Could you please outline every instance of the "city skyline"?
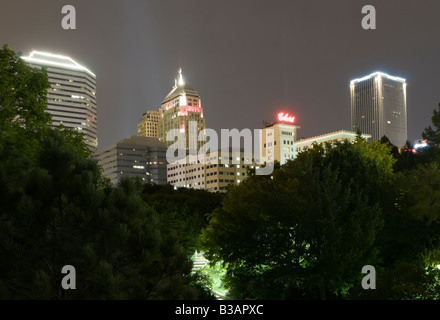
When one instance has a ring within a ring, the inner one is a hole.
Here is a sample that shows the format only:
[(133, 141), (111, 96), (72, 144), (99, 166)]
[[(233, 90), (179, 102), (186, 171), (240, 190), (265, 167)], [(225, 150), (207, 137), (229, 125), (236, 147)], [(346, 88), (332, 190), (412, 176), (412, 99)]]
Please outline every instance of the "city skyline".
[[(0, 38), (14, 50), (27, 54), (34, 50), (46, 51), (70, 56), (97, 74), (98, 124), (99, 149), (136, 134), (137, 125), (144, 112), (157, 109), (175, 77), (175, 70), (181, 66), (185, 72), (185, 79), (202, 95), (207, 128), (216, 130), (238, 128), (262, 129), (264, 120), (272, 121), (278, 111), (284, 110), (294, 115), (299, 126), (298, 138), (315, 136), (343, 129), (350, 130), (350, 80), (378, 71), (405, 78), (408, 83), (408, 141), (420, 139), (423, 129), (429, 125), (433, 110), (440, 100), (439, 79), (440, 67), (436, 62), (440, 47), (435, 38), (440, 26), (435, 16), (440, 4), (434, 1), (424, 1), (423, 5), (407, 1), (372, 2), (377, 11), (377, 30), (363, 30), (361, 25), (363, 1), (339, 1), (330, 3), (297, 1), (244, 1), (237, 3), (230, 1), (209, 1), (202, 3), (195, 1), (132, 2), (128, 4), (121, 1), (75, 1), (71, 3), (77, 10), (77, 30), (65, 30), (61, 28), (61, 4), (21, 1), (5, 1), (0, 19)], [(12, 32), (8, 26), (20, 17)]]
[[(152, 302), (163, 318), (228, 315), (265, 315), (292, 310), (292, 301), (316, 300), (351, 301), (440, 300), (440, 83), (439, 0), (371, 0), (238, 0), (92, 0), (71, 0), (68, 4), (55, 1), (3, 0), (0, 12), (0, 151), (0, 231), (0, 258), (0, 298), (6, 300), (133, 300)], [(273, 306), (269, 301), (286, 301)]]

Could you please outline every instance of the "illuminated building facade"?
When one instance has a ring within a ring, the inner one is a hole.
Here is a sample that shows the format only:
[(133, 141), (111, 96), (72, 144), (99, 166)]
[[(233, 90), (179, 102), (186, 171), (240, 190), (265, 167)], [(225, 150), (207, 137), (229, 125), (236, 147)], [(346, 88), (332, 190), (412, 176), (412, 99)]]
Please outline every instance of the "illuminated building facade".
[(135, 177), (141, 178), (144, 182), (152, 184), (167, 184), (167, 170), (166, 149), (165, 145), (156, 138), (136, 136), (132, 136), (100, 150), (95, 154), (99, 164), (103, 169), (103, 176), (109, 178), (113, 184), (116, 184), (122, 176)]
[[(198, 140), (199, 134), (205, 135), (205, 120), (203, 116), (203, 110), (201, 106), (201, 100), (197, 91), (184, 82), (181, 69), (179, 67), (178, 76), (172, 89), (162, 102), (160, 110), (160, 116), (158, 128), (158, 133), (160, 141), (164, 142), (167, 147), (174, 144), (175, 149), (180, 149), (188, 151), (187, 153), (193, 153), (199, 150), (206, 142)], [(167, 141), (167, 133), (174, 129), (178, 131), (185, 139), (177, 139), (176, 145), (174, 141)], [(195, 126), (191, 127), (190, 123), (195, 124)]]
[(387, 136), (391, 143), (399, 147), (404, 146), (407, 140), (407, 107), (406, 88), (407, 84), (405, 79), (388, 75), (380, 72), (377, 72), (365, 77), (350, 81), (351, 103), (351, 122), (353, 131), (359, 130), (363, 133), (372, 135), (372, 140), (380, 140), (383, 136)]
[(47, 107), (46, 111), (52, 116), (52, 126), (57, 127), (61, 125), (67, 128), (73, 129), (83, 134), (84, 141), (92, 152), (96, 151), (98, 147), (97, 122), (96, 81), (96, 75), (89, 70), (72, 59), (68, 57), (44, 52), (33, 51), (29, 56), (21, 58), (31, 66), (39, 68), (46, 68), (48, 77), (51, 87), (47, 92)]
[(151, 110), (147, 111), (143, 114), (140, 122), (137, 126), (137, 135), (140, 136), (159, 138), (159, 121), (161, 114), (161, 110), (159, 109), (157, 110)]
[(277, 161), (282, 165), (288, 160), (296, 158), (294, 145), (297, 137), (297, 130), (301, 127), (294, 125), (295, 117), (285, 113), (281, 112), (278, 113), (276, 122), (266, 123), (265, 127), (262, 131), (260, 137), (260, 159), (262, 159), (262, 163)]
[[(357, 133), (349, 131), (341, 130), (338, 131), (314, 137), (303, 139), (297, 140), (294, 145), (296, 155), (303, 151), (313, 147), (313, 144), (319, 144), (328, 142), (349, 140), (347, 141), (352, 142), (357, 138)], [(367, 140), (371, 139), (371, 135), (367, 134), (362, 134), (361, 137)]]
[(192, 156), (187, 156), (186, 158), (167, 165), (167, 178), (168, 182), (177, 188), (181, 187), (207, 190), (211, 192), (226, 192), (229, 185), (235, 185), (240, 183), (248, 177), (248, 169), (258, 169), (259, 167), (256, 163), (253, 154), (242, 151), (244, 150), (236, 151), (230, 150), (219, 150), (210, 152), (202, 159)]

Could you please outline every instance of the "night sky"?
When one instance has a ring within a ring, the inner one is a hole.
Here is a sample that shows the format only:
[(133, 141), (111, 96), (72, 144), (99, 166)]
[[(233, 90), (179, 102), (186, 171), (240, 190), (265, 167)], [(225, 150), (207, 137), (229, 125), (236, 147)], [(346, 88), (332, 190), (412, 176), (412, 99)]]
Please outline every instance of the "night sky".
[[(406, 78), (408, 83), (408, 140), (420, 139), (423, 129), (431, 123), (432, 112), (440, 101), (440, 0), (396, 0), (376, 1), (341, 0), (325, 1), (301, 0), (98, 0), (59, 1), (51, 0), (0, 0), (0, 45), (7, 44), (15, 51), (27, 54), (33, 50), (48, 51), (69, 56), (93, 71), (97, 76), (98, 118), (99, 148), (104, 147), (135, 134), (137, 125), (143, 112), (159, 108), (162, 100), (171, 89), (180, 63), (185, 81), (198, 91), (201, 96), (207, 127), (217, 130), (224, 129), (262, 128), (262, 120), (272, 120), (278, 111), (288, 111), (296, 116), (296, 122), (301, 128), (298, 132), (299, 137), (309, 137), (343, 129), (350, 130), (350, 109), (349, 80), (379, 71)], [(75, 6), (77, 15), (76, 30), (65, 30), (61, 28), (62, 7), (67, 4)], [(377, 30), (362, 30), (362, 7), (369, 4), (375, 6), (377, 13)]]

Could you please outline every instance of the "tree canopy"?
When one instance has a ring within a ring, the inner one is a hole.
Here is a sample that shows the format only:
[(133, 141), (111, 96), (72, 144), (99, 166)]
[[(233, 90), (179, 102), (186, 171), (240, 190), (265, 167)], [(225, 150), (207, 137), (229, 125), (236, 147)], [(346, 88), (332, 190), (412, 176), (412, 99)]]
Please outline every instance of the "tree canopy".
[(296, 159), (275, 170), (272, 176), (254, 176), (229, 191), (221, 207), (212, 214), (209, 226), (204, 232), (204, 244), (211, 259), (224, 261), (228, 267), (227, 277), (233, 293), (245, 294), (242, 298), (270, 299), (289, 298), (325, 298), (329, 295), (337, 296), (340, 292), (346, 292), (360, 276), (359, 272), (363, 265), (377, 263), (377, 253), (374, 247), (375, 239), (383, 224), (381, 205), (381, 190), (392, 172), (393, 159), (385, 146), (378, 143), (371, 145), (359, 139), (354, 145), (347, 141), (316, 145), (310, 150), (300, 153)]
[[(29, 67), (13, 52), (6, 46), (0, 52), (0, 261), (0, 299), (180, 299), (213, 298), (197, 274), (192, 274), (192, 264), (185, 241), (176, 228), (170, 228), (154, 206), (143, 200), (144, 186), (138, 181), (123, 178), (117, 186), (113, 186), (104, 178), (96, 160), (92, 159), (82, 136), (64, 127), (50, 128), (50, 116), (45, 112), (48, 81), (45, 70), (40, 70)], [(76, 271), (76, 290), (66, 290), (60, 285), (64, 276), (61, 272), (65, 265), (72, 265)]]

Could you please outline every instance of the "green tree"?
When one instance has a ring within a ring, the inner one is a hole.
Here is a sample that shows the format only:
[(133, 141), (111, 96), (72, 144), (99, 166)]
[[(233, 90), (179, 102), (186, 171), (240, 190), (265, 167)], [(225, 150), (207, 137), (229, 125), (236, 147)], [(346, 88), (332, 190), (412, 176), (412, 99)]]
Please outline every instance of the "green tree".
[(17, 201), (25, 176), (34, 163), (38, 149), (51, 118), (45, 111), (46, 105), (46, 95), (49, 84), (45, 70), (37, 70), (30, 67), (6, 45), (0, 51), (0, 193), (0, 207), (6, 209)]
[(433, 128), (431, 125), (425, 128), (424, 132), (422, 134), (423, 139), (427, 140), (429, 144), (436, 146), (440, 145), (440, 104), (439, 102), (438, 110), (433, 109), (433, 114), (432, 119), (431, 117)]
[(46, 91), (50, 86), (45, 70), (40, 70), (30, 67), (16, 54), (6, 45), (0, 51), (0, 72), (1, 76), (0, 81), (0, 133), (3, 137), (11, 128), (24, 130), (28, 134), (38, 132), (51, 121), (50, 115), (44, 112), (47, 105)]
[(224, 196), (222, 193), (214, 193), (203, 190), (180, 188), (176, 190), (170, 185), (157, 185), (145, 184), (143, 190), (142, 196), (145, 202), (155, 208), (160, 215), (163, 227), (171, 232), (176, 232), (182, 245), (188, 250), (188, 254), (192, 255), (195, 250), (200, 250), (198, 242), (202, 229), (206, 227), (208, 223), (207, 217), (215, 208), (219, 207)]
[(369, 144), (359, 138), (353, 145), (347, 141), (315, 146), (310, 150), (300, 153), (296, 159), (275, 170), (272, 176), (252, 176), (242, 184), (229, 190), (221, 208), (212, 213), (209, 226), (204, 230), (203, 241), (210, 259), (224, 261), (228, 269), (226, 278), (233, 296), (243, 298), (285, 299), (290, 298), (332, 298), (346, 294), (356, 281), (360, 281), (360, 271), (363, 265), (377, 263), (378, 253), (374, 246), (377, 235), (383, 224), (381, 203), (382, 191), (392, 172), (393, 160), (388, 147), (379, 143)]
[(440, 171), (437, 164), (434, 162), (426, 164), (420, 164), (414, 168), (397, 173), (393, 178), (393, 182), (388, 189), (387, 196), (389, 204), (385, 209), (383, 230), (377, 237), (376, 246), (380, 251), (380, 263), (377, 267), (377, 290), (362, 290), (358, 287), (350, 292), (350, 299), (439, 299), (440, 281), (440, 270), (436, 267), (440, 265), (440, 236), (440, 218), (439, 203)]
[[(2, 265), (0, 285), (0, 296), (11, 298), (63, 298), (66, 292), (60, 288), (62, 265), (75, 264), (82, 242), (88, 235), (85, 225), (103, 199), (101, 192), (97, 187), (101, 175), (96, 161), (76, 155), (77, 148), (65, 143), (63, 134), (57, 129), (48, 129), (33, 163), (23, 171), (20, 187), (15, 190), (15, 198), (2, 208), (0, 216), (1, 242), (0, 256), (6, 264)], [(10, 188), (10, 179), (6, 178), (6, 186)], [(8, 194), (5, 200), (10, 200), (12, 195)]]
[(179, 242), (176, 234), (160, 228), (160, 218), (154, 209), (144, 203), (141, 197), (142, 185), (140, 181), (124, 178), (119, 183), (112, 191), (105, 200), (106, 205), (100, 212), (99, 223), (102, 228), (97, 240), (89, 245), (87, 249), (87, 256), (84, 266), (90, 285), (84, 293), (85, 296), (118, 299), (191, 299), (198, 298), (200, 294), (199, 288), (195, 285), (197, 279), (191, 275), (192, 264)]
[(384, 135), (380, 140), (380, 143), (383, 144), (389, 145), (391, 149), (390, 148), (390, 152), (393, 156), (393, 157), (397, 158), (399, 151), (398, 147), (392, 144), (388, 137)]
[[(56, 129), (49, 129), (41, 147), (36, 164), (25, 177), (22, 190), (16, 203), (7, 210), (2, 210), (0, 217), (0, 256), (3, 262), (0, 268), (0, 297), (10, 299), (194, 299), (205, 295), (196, 277), (191, 274), (193, 265), (175, 233), (160, 227), (164, 224), (154, 209), (143, 202), (141, 195), (143, 186), (140, 182), (129, 179), (122, 179), (116, 188), (101, 182), (100, 169), (94, 159), (81, 157), (76, 151), (78, 146), (70, 146), (65, 139), (65, 135)], [(65, 265), (74, 265), (77, 273), (77, 289), (68, 291), (61, 288), (61, 268)]]

